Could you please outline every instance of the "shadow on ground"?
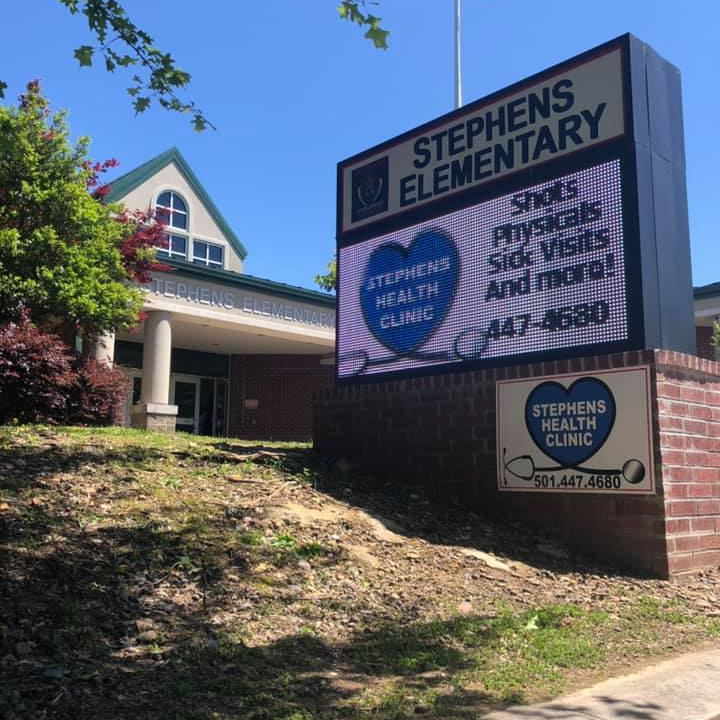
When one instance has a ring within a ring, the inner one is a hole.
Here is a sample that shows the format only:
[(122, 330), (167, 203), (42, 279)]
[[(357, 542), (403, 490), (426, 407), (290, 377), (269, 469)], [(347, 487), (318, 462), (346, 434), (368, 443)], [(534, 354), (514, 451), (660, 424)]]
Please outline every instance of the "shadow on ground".
[[(142, 523), (96, 527), (80, 525), (72, 498), (60, 498), (53, 504), (28, 505), (22, 513), (0, 519), (0, 541), (4, 548), (0, 564), (0, 678), (0, 716), (7, 718), (102, 718), (106, 720), (165, 718), (208, 720), (325, 720), (341, 718), (409, 720), (430, 711), (447, 720), (475, 717), (491, 708), (486, 693), (454, 685), (450, 675), (463, 671), (465, 658), (454, 639), (471, 635), (476, 648), (492, 650), (501, 629), (495, 618), (473, 616), (425, 624), (391, 625), (381, 618), (366, 617), (368, 630), (333, 643), (323, 642), (311, 633), (299, 633), (259, 647), (247, 646), (241, 627), (229, 631), (213, 620), (216, 612), (233, 606), (223, 579), (229, 567), (240, 576), (247, 571), (247, 558), (235, 547), (205, 547), (190, 521), (184, 530), (169, 530), (150, 516)], [(381, 494), (358, 477), (337, 471), (310, 451), (292, 450), (273, 462), (284, 472), (310, 477), (320, 491), (396, 522), (407, 535), (494, 552), (514, 548), (513, 558), (556, 566), (563, 560), (534, 558), (531, 551), (538, 536), (488, 522), (450, 503), (437, 507), (415, 490), (386, 486)], [(48, 474), (94, 471), (99, 479), (114, 465), (141, 470), (168, 457), (185, 458), (187, 453), (130, 444), (114, 450), (44, 446), (13, 451), (12, 461), (18, 472), (0, 476), (0, 487), (10, 491), (41, 486)], [(205, 462), (227, 462), (230, 454), (243, 461), (261, 449), (256, 445), (219, 443), (225, 454)], [(614, 717), (653, 720), (660, 708), (618, 705), (612, 709)], [(367, 684), (387, 683), (382, 707), (362, 704)], [(401, 676), (405, 689), (417, 686), (417, 695), (393, 695), (392, 683)], [(206, 524), (202, 535), (212, 537), (223, 519), (196, 518)], [(523, 699), (510, 689), (503, 695), (509, 704)], [(563, 717), (521, 714), (517, 717)]]
[[(458, 631), (450, 623), (463, 622), (472, 627), (478, 644), (493, 642), (495, 630), (481, 616), (434, 624), (399, 627), (376, 621), (376, 629), (353, 636), (349, 641), (327, 644), (311, 634), (299, 633), (261, 647), (246, 647), (241, 632), (229, 635), (211, 619), (218, 608), (227, 607), (220, 567), (203, 564), (203, 575), (188, 579), (176, 561), (197, 551), (190, 537), (149, 527), (117, 528), (87, 533), (66, 528), (61, 546), (46, 546), (41, 558), (30, 561), (26, 549), (7, 542), (0, 575), (0, 603), (3, 607), (0, 715), (4, 718), (102, 718), (107, 720), (165, 718), (272, 720), (302, 720), (350, 717), (379, 717), (374, 711), (350, 710), (346, 701), (363, 693), (366, 683), (380, 679), (415, 678), (424, 695), (436, 690), (440, 693), (433, 706), (446, 719), (489, 708), (485, 694), (452, 690), (445, 672), (463, 669), (463, 655), (454, 648), (449, 636)], [(381, 716), (398, 720), (414, 717), (420, 704), (406, 708), (399, 704)], [(158, 588), (188, 587), (192, 589), (180, 602), (158, 592)], [(42, 518), (35, 518), (35, 529), (49, 530)], [(61, 523), (55, 517), (51, 528), (58, 532)], [(3, 528), (3, 542), (8, 540), (8, 527)], [(137, 624), (150, 621), (150, 631)], [(387, 703), (400, 703), (389, 694)]]
[[(317, 479), (317, 489), (328, 496), (375, 516), (383, 522), (389, 530), (408, 537), (417, 537), (434, 544), (464, 547), (494, 554), (509, 562), (518, 561), (540, 570), (549, 570), (556, 573), (609, 574), (619, 577), (638, 577), (638, 575), (617, 566), (606, 558), (597, 562), (586, 554), (575, 552), (555, 540), (552, 535), (505, 517), (500, 518), (469, 511), (467, 504), (450, 494), (439, 496), (437, 492), (431, 493), (425, 487), (402, 484), (392, 479), (384, 479), (353, 469), (347, 470), (342, 461), (337, 462), (319, 455), (308, 448), (302, 460)], [(295, 454), (289, 458), (290, 465), (299, 462)]]
[[(610, 696), (595, 697), (596, 704), (592, 707), (581, 704), (555, 703), (547, 704), (541, 707), (514, 707), (498, 715), (498, 720), (598, 720), (596, 718), (626, 720), (667, 720), (667, 715), (662, 705), (654, 703), (640, 703), (614, 698)], [(602, 714), (598, 715), (599, 708)]]
[[(596, 563), (585, 555), (567, 553), (561, 547), (549, 552), (538, 552), (538, 546), (553, 545), (551, 536), (511, 520), (487, 517), (471, 512), (455, 498), (430, 496), (423, 488), (380, 479), (362, 472), (346, 470), (342, 464), (319, 455), (307, 447), (280, 448), (276, 446), (219, 439), (208, 446), (215, 450), (202, 458), (205, 464), (247, 463), (251, 461), (260, 465), (268, 465), (313, 482), (315, 488), (329, 497), (378, 516), (390, 530), (408, 537), (417, 537), (436, 544), (463, 546), (500, 555), (510, 561), (521, 561), (540, 569), (548, 569), (557, 572), (609, 572), (622, 577), (628, 573), (606, 561)], [(181, 462), (193, 457), (187, 450), (148, 446), (138, 443), (109, 450), (100, 446), (79, 448), (48, 445), (16, 451), (15, 458), (24, 464), (22, 475), (13, 480), (0, 478), (0, 487), (28, 486), (55, 472), (75, 472), (90, 465), (98, 470), (114, 464), (125, 464), (130, 470), (146, 468), (169, 457)]]
[[(302, 632), (259, 647), (246, 647), (241, 632), (228, 635), (212, 622), (214, 612), (227, 604), (220, 570), (193, 578), (194, 592), (182, 602), (171, 602), (157, 592), (160, 586), (187, 586), (188, 580), (175, 559), (197, 551), (190, 537), (149, 527), (70, 533), (60, 547), (48, 546), (40, 561), (28, 562), (22, 547), (11, 547), (3, 559), (0, 596), (4, 617), (2, 675), (4, 683), (0, 711), (3, 718), (101, 718), (108, 720), (172, 718), (202, 720), (333, 720), (341, 718), (409, 720), (430, 711), (443, 720), (474, 718), (493, 709), (485, 692), (454, 687), (449, 675), (463, 671), (466, 662), (454, 639), (469, 636), (478, 649), (494, 647), (502, 627), (494, 617), (473, 616), (401, 626), (376, 619), (371, 631), (354, 634), (349, 640), (328, 643)], [(655, 720), (663, 708), (653, 705), (634, 706), (606, 698), (611, 717)], [(362, 698), (367, 684), (386, 680), (389, 688), (398, 677), (405, 681), (403, 697), (387, 693), (382, 704), (363, 707)], [(539, 711), (518, 708), (508, 717), (562, 719), (581, 717), (585, 708), (555, 706)], [(151, 619), (156, 633), (147, 643), (139, 642), (138, 621)], [(32, 654), (17, 653), (17, 643), (33, 643)], [(507, 704), (523, 700), (520, 694), (506, 693)]]

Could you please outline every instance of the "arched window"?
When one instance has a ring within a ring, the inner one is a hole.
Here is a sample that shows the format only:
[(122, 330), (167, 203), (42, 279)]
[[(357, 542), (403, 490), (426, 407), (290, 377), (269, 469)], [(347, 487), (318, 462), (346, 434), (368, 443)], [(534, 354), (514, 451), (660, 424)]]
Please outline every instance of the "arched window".
[(185, 234), (189, 229), (187, 205), (180, 195), (172, 191), (165, 191), (159, 194), (156, 204), (156, 218), (170, 230), (177, 230), (180, 234), (174, 232), (166, 233), (167, 247), (158, 249), (159, 254), (178, 259), (186, 260), (189, 243), (189, 239)]
[(158, 220), (170, 227), (187, 231), (188, 227), (188, 213), (186, 204), (180, 195), (172, 191), (166, 191), (159, 194), (156, 204), (156, 209)]

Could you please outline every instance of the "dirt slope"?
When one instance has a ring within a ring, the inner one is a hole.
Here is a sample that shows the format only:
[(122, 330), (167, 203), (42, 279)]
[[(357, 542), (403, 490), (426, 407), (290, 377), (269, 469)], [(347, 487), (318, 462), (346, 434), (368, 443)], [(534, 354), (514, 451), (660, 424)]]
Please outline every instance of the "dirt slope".
[(103, 431), (0, 427), (0, 678), (0, 718), (227, 718), (313, 720), (344, 718), (477, 717), (494, 706), (546, 697), (655, 656), (683, 650), (720, 637), (718, 573), (705, 573), (682, 585), (629, 577), (570, 553), (546, 537), (466, 512), (462, 507), (431, 500), (412, 488), (375, 486), (341, 462), (316, 457), (304, 446), (147, 435), (118, 429)]

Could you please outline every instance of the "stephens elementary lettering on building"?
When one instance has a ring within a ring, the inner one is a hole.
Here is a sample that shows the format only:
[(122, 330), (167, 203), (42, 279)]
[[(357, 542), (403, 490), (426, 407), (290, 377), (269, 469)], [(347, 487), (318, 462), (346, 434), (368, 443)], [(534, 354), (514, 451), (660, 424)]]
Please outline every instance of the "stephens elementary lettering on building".
[(242, 269), (247, 252), (177, 149), (172, 148), (112, 182), (109, 201), (121, 201), (129, 208), (155, 209), (167, 228), (168, 246), (158, 251), (158, 257), (170, 271), (154, 273), (149, 283), (143, 286), (145, 319), (136, 333), (123, 332), (98, 342), (98, 355), (123, 370), (133, 383), (126, 405), (125, 422), (135, 427), (206, 434), (287, 439), (308, 439), (311, 433), (313, 393), (332, 384), (335, 337), (335, 298), (328, 294), (246, 275)]

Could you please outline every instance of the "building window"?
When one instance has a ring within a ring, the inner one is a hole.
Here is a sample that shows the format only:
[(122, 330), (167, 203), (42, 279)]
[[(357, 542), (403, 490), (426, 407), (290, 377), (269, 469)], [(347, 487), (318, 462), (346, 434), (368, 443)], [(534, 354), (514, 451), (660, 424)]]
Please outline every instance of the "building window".
[(160, 194), (157, 199), (156, 208), (158, 220), (164, 224), (173, 228), (184, 230), (188, 230), (188, 216), (187, 207), (184, 200), (177, 193), (170, 191), (165, 191)]
[(182, 236), (174, 235), (166, 235), (166, 237), (168, 244), (166, 248), (158, 248), (158, 254), (163, 256), (185, 260), (187, 259), (187, 238)]
[(194, 263), (222, 269), (223, 267), (223, 247), (205, 241), (193, 240), (193, 261)]
[(138, 376), (133, 376), (132, 381), (132, 399), (131, 401), (132, 405), (138, 404), (141, 398), (142, 382), (142, 378)]

